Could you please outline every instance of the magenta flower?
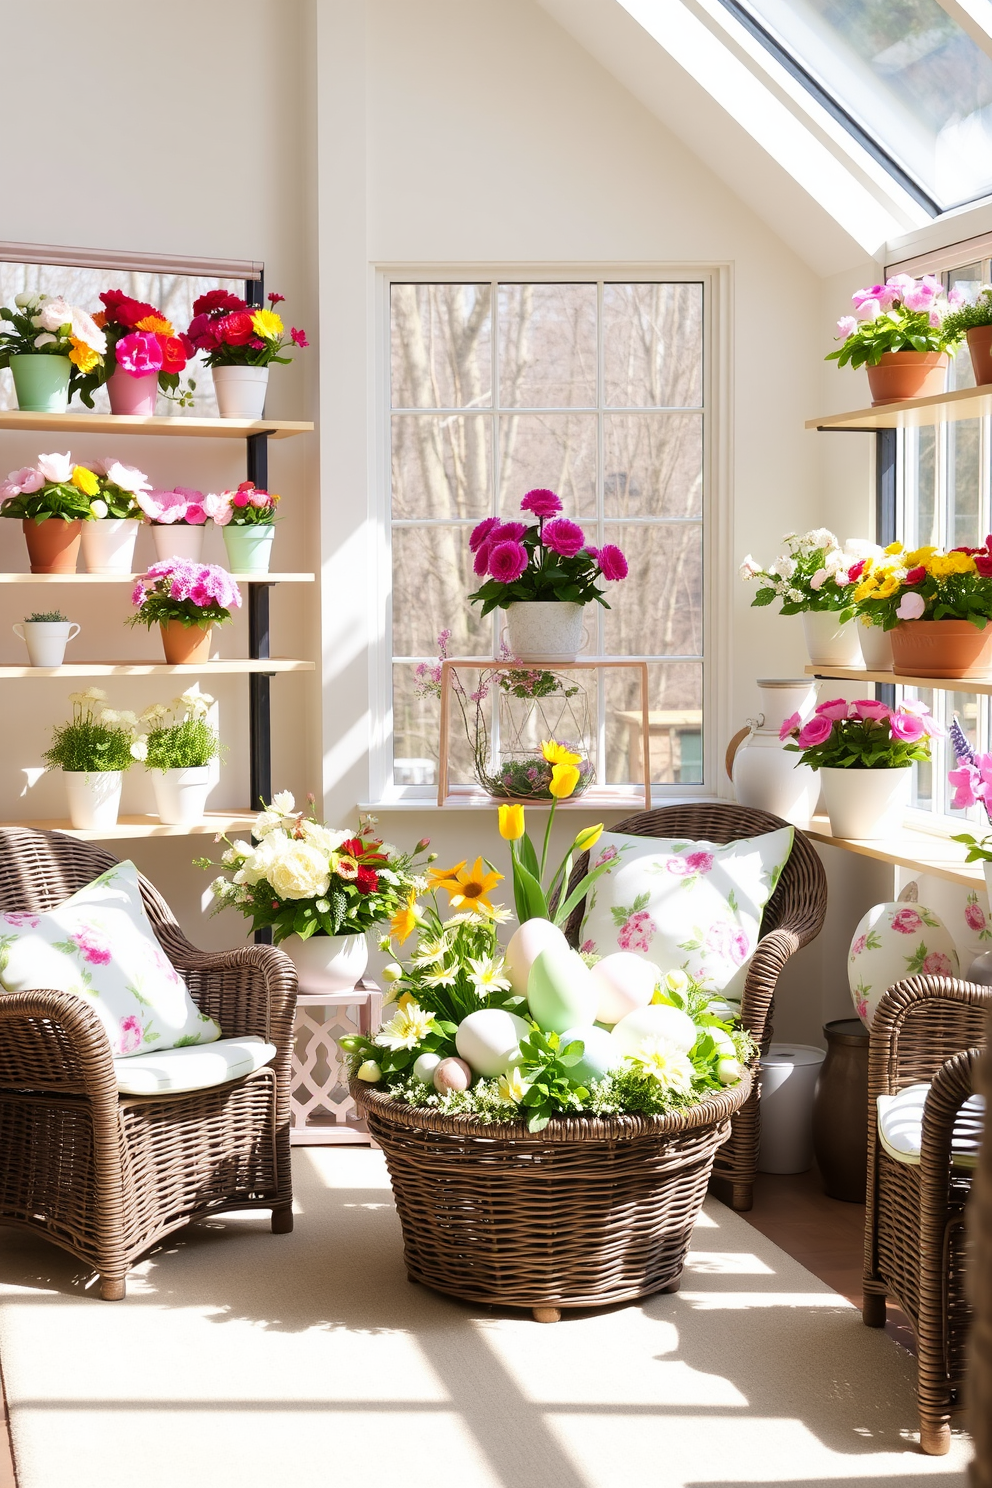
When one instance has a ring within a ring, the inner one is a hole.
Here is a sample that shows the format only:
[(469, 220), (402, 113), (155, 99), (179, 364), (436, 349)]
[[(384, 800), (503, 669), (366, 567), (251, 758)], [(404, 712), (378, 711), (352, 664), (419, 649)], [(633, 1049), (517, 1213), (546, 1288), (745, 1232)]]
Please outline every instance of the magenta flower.
[(116, 346), (116, 358), (119, 367), (128, 374), (136, 377), (158, 372), (163, 364), (163, 353), (159, 340), (154, 334), (134, 331), (119, 340)]
[(977, 756), (975, 765), (962, 760), (957, 769), (948, 772), (948, 782), (956, 788), (952, 805), (959, 809), (975, 805), (980, 800), (985, 800), (989, 789), (989, 782), (983, 777), (984, 773), (976, 764), (990, 756)]
[(816, 714), (808, 722), (798, 736), (798, 744), (803, 750), (820, 745), (825, 742), (832, 732), (833, 724), (830, 718), (822, 714)]
[(545, 546), (562, 556), (568, 558), (575, 557), (585, 544), (585, 536), (581, 528), (569, 519), (559, 517), (552, 520), (544, 527), (541, 540)]
[(92, 964), (103, 965), (109, 964), (112, 958), (112, 952), (109, 940), (92, 926), (83, 926), (70, 937), (86, 961)]
[(527, 567), (527, 552), (519, 542), (505, 541), (497, 543), (491, 550), (489, 557), (489, 571), (493, 579), (504, 584), (512, 583), (521, 576)]
[(309, 347), (309, 342), (303, 329), (292, 327), (290, 332), (291, 338), (295, 345), (301, 348)]
[(489, 540), (492, 545), (504, 542), (519, 542), (529, 530), (525, 524), (517, 521), (498, 523), (489, 534)]
[(484, 543), (476, 550), (473, 562), (473, 569), (476, 576), (483, 577), (488, 573), (489, 559), (491, 548), (490, 543)]
[(620, 548), (613, 544), (606, 544), (598, 551), (597, 558), (604, 579), (610, 582), (619, 582), (626, 578), (629, 572), (627, 560)]
[(748, 937), (744, 931), (738, 931), (732, 937), (730, 949), (731, 958), (737, 966), (742, 965), (751, 951)]
[(132, 1054), (141, 1046), (143, 1035), (142, 1026), (137, 1016), (133, 1014), (121, 1019), (119, 1026), (118, 1049), (119, 1054), (124, 1055)]
[(862, 720), (881, 721), (890, 716), (890, 710), (886, 705), (874, 699), (859, 699), (852, 704), (854, 711), (854, 716)]
[(917, 743), (925, 734), (925, 728), (922, 719), (912, 714), (896, 713), (889, 718), (889, 726), (893, 737), (910, 744)]
[(916, 933), (923, 928), (923, 920), (919, 913), (914, 909), (907, 907), (898, 911), (892, 916), (891, 928), (901, 934), (911, 935)]
[(542, 520), (553, 516), (562, 511), (562, 504), (558, 496), (551, 489), (541, 488), (535, 488), (527, 493), (521, 501), (521, 510), (530, 512)]
[(865, 950), (867, 939), (866, 935), (860, 935), (853, 943), (851, 947), (850, 954), (851, 959), (855, 958)]
[(500, 524), (496, 517), (488, 517), (477, 524), (470, 534), (470, 550), (474, 553), (480, 549), (493, 532)]
[(833, 699), (818, 705), (815, 710), (815, 715), (820, 716), (832, 721), (846, 719), (849, 715), (850, 706), (845, 699)]
[(780, 728), (779, 735), (780, 740), (783, 741), (801, 727), (801, 721), (799, 712), (797, 711), (784, 720)]
[(698, 851), (687, 855), (685, 860), (688, 867), (694, 874), (705, 874), (710, 872), (713, 866), (713, 854), (703, 851)]

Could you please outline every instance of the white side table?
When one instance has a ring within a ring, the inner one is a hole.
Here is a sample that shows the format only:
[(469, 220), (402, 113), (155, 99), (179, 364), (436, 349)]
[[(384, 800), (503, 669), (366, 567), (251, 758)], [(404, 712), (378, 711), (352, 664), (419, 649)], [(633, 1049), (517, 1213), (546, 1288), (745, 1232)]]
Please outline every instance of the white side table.
[(343, 1035), (359, 1033), (369, 1037), (380, 1027), (383, 1001), (382, 990), (374, 983), (363, 979), (351, 990), (324, 994), (302, 993), (298, 997), (294, 1033), (294, 1054), (290, 1140), (292, 1145), (370, 1144), (371, 1139), (364, 1123), (359, 1118), (348, 1089), (346, 1067), (336, 1040)]

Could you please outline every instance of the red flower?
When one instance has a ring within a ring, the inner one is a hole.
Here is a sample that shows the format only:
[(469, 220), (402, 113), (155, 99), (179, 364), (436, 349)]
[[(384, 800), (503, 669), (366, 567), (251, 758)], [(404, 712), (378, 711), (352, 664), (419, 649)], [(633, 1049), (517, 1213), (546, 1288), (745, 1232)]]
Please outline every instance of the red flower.
[(246, 311), (236, 311), (223, 317), (216, 322), (215, 330), (219, 340), (225, 344), (235, 346), (246, 345), (254, 335), (251, 315)]
[(339, 846), (338, 852), (345, 855), (359, 858), (365, 853), (365, 845), (360, 838), (348, 839)]
[(188, 338), (195, 349), (207, 351), (215, 349), (219, 344), (213, 323), (209, 315), (204, 313), (195, 317), (190, 323), (188, 330)]
[(272, 306), (276, 305), (277, 303), (284, 302), (286, 297), (280, 293), (274, 292), (269, 292), (267, 298)]
[(359, 893), (366, 895), (376, 892), (378, 888), (378, 874), (373, 870), (364, 866), (359, 866), (357, 875), (356, 884)]
[(192, 309), (194, 317), (205, 315), (220, 311), (228, 312), (243, 311), (247, 308), (245, 301), (232, 294), (222, 290), (216, 290), (199, 297), (194, 301)]
[(192, 349), (187, 350), (188, 338), (158, 336), (163, 355), (162, 371), (168, 373), (180, 373), (185, 367)]
[(977, 573), (983, 577), (988, 577), (992, 576), (992, 557), (985, 553), (977, 552), (974, 557)]
[(921, 582), (926, 576), (926, 570), (924, 566), (920, 565), (907, 572), (905, 582), (910, 585), (914, 585)]
[(261, 349), (265, 346), (265, 342), (260, 338), (253, 336), (248, 344), (253, 349)]
[(299, 347), (307, 347), (309, 344), (305, 331), (301, 328), (292, 327), (290, 332), (292, 341)]
[(849, 569), (848, 580), (849, 583), (855, 583), (862, 575), (867, 559), (861, 559)]
[(100, 298), (106, 307), (107, 321), (132, 329), (136, 323), (147, 315), (158, 315), (158, 311), (152, 306), (144, 302), (140, 302), (118, 290), (109, 290), (100, 294)]

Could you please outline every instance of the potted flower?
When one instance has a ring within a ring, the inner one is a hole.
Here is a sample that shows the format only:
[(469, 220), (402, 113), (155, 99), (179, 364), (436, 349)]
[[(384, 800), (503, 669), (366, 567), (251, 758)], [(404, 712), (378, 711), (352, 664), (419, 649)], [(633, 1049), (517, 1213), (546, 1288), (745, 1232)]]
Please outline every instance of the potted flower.
[[(274, 307), (286, 298), (275, 292), (268, 294), (269, 308), (252, 307), (237, 296), (221, 290), (216, 290), (196, 299), (188, 335), (193, 346), (206, 354), (205, 359), (212, 371), (220, 417), (253, 420), (262, 418), (270, 363), (288, 364), (292, 358), (281, 354), (288, 344), (283, 322)], [(295, 347), (305, 347), (309, 344), (304, 330), (292, 326), (288, 339)]]
[(91, 517), (91, 501), (96, 479), (87, 467), (74, 465), (69, 452), (40, 455), (35, 466), (12, 471), (0, 486), (0, 516), (21, 521), (32, 573), (75, 573), (81, 538), (81, 523)]
[(907, 552), (897, 543), (885, 550), (894, 563), (883, 570), (867, 567), (854, 591), (855, 603), (862, 609), (871, 608), (891, 635), (895, 675), (946, 678), (985, 676), (992, 667), (992, 630), (987, 623), (992, 614), (992, 535), (981, 548), (960, 547), (945, 553), (929, 546)]
[(887, 611), (885, 601), (898, 590), (900, 572), (903, 565), (903, 546), (896, 541), (885, 548), (867, 543), (860, 545), (863, 555), (849, 570), (849, 576), (855, 587), (853, 593), (860, 644), (866, 669), (870, 671), (891, 671), (893, 666), (891, 629), (884, 628)]
[(759, 587), (752, 600), (752, 607), (765, 607), (778, 599), (783, 616), (802, 615), (804, 633), (811, 664), (847, 667), (859, 665), (861, 656), (858, 632), (854, 625), (853, 587), (849, 572), (861, 559), (855, 543), (849, 541), (844, 550), (828, 529), (814, 529), (801, 535), (787, 534), (783, 540), (785, 550), (766, 570), (748, 553), (738, 570), (745, 581), (759, 581)]
[(222, 529), (229, 562), (233, 572), (246, 574), (268, 572), (275, 529), (276, 509), (281, 497), (259, 489), (250, 481), (244, 481), (233, 491), (226, 491), (206, 497), (206, 508), (214, 523)]
[[(154, 416), (158, 390), (171, 397), (179, 387), (179, 379), (193, 353), (192, 344), (153, 305), (137, 300), (119, 290), (108, 290), (98, 296), (105, 308), (93, 319), (106, 333), (107, 351), (104, 361), (79, 380), (80, 396), (87, 407), (93, 408), (93, 394), (101, 385), (106, 385), (112, 412), (119, 415)], [(195, 385), (192, 380), (176, 400), (182, 407), (192, 404)]]
[(88, 468), (93, 477), (85, 493), (91, 496), (89, 514), (81, 529), (83, 555), (88, 573), (132, 573), (136, 537), (144, 515), (138, 497), (150, 489), (146, 476), (141, 471), (114, 458), (91, 461)]
[[(974, 752), (955, 714), (949, 731), (957, 762), (956, 768), (948, 771), (948, 779), (954, 790), (952, 804), (955, 809), (965, 809), (981, 804), (986, 820), (992, 820), (992, 754)], [(967, 863), (981, 861), (988, 893), (992, 896), (992, 836), (986, 836), (979, 840), (971, 832), (954, 835), (953, 839), (968, 846)], [(971, 967), (969, 978), (974, 980), (975, 967)], [(987, 951), (981, 960), (985, 961), (989, 955)]]
[(160, 822), (171, 825), (194, 825), (203, 822), (210, 785), (210, 763), (220, 755), (219, 737), (207, 718), (214, 699), (194, 686), (167, 705), (156, 704), (144, 710), (137, 721), (147, 729), (145, 765), (151, 776)]
[(784, 747), (800, 754), (800, 762), (820, 772), (823, 793), (833, 836), (863, 840), (883, 838), (901, 829), (903, 811), (909, 802), (912, 762), (930, 760), (930, 738), (940, 733), (925, 704), (906, 700), (895, 711), (875, 699), (848, 700), (836, 699), (821, 703), (804, 726), (796, 715), (782, 724), (782, 738), (794, 740)]
[(483, 617), (496, 608), (506, 609), (509, 651), (519, 660), (575, 660), (582, 643), (583, 606), (594, 601), (609, 607), (599, 581), (616, 582), (627, 578), (628, 564), (621, 550), (611, 543), (597, 549), (588, 545), (582, 528), (562, 515), (562, 502), (553, 491), (535, 488), (522, 498), (521, 511), (537, 518), (536, 523), (502, 522), (491, 516), (477, 525), (469, 536), (476, 574), (485, 580), (469, 600), (481, 603)]
[(208, 513), (207, 506), (210, 498), (196, 489), (177, 486), (171, 490), (147, 490), (136, 492), (137, 502), (150, 523), (157, 556), (161, 562), (171, 558), (181, 558), (200, 563)]
[(11, 629), (26, 643), (30, 665), (34, 667), (58, 667), (62, 665), (67, 642), (79, 634), (80, 626), (68, 620), (60, 609), (46, 612), (34, 612), (24, 618), (23, 625), (15, 624)]
[(62, 771), (66, 787), (71, 825), (78, 829), (106, 829), (116, 825), (119, 810), (123, 773), (144, 756), (144, 741), (138, 737), (136, 716), (128, 711), (110, 710), (105, 705), (106, 693), (92, 686), (84, 692), (70, 694), (73, 711), (72, 719), (54, 727), (52, 744), (44, 756), (48, 769)]
[(170, 559), (151, 566), (138, 580), (131, 597), (138, 611), (126, 622), (130, 625), (160, 626), (166, 661), (172, 664), (198, 664), (209, 660), (213, 626), (230, 621), (232, 609), (241, 606), (240, 591), (231, 576), (220, 566), (198, 564), (181, 559)]
[(311, 797), (309, 813), (297, 812), (291, 792), (277, 793), (252, 827), (253, 843), (222, 838), (227, 844), (219, 865), (206, 858), (196, 859), (197, 867), (223, 869), (211, 886), (218, 910), (231, 906), (251, 921), (252, 931), (271, 927), (274, 942), (290, 955), (298, 969), (301, 991), (328, 992), (352, 989), (365, 971), (368, 960), (367, 932), (398, 913), (411, 894), (416, 897), (415, 862), (429, 844), (421, 840), (412, 854), (403, 854), (383, 843), (364, 819), (357, 833), (329, 828), (316, 818)]
[(72, 393), (86, 375), (102, 365), (106, 349), (106, 337), (94, 319), (81, 309), (68, 305), (62, 298), (39, 293), (25, 292), (15, 296), (14, 307), (0, 307), (0, 367), (11, 367), (20, 410), (53, 413), (65, 412)]
[(844, 343), (825, 358), (856, 369), (865, 366), (874, 406), (944, 391), (949, 356), (956, 352), (964, 331), (946, 322), (949, 309), (960, 304), (964, 293), (954, 289), (946, 296), (941, 280), (929, 274), (918, 280), (907, 274), (897, 274), (883, 283), (857, 290), (852, 298), (855, 314), (842, 317), (837, 324), (838, 337)]
[(959, 303), (946, 318), (944, 324), (945, 334), (965, 335), (969, 348), (976, 384), (983, 387), (992, 384), (992, 283), (981, 286), (974, 303)]

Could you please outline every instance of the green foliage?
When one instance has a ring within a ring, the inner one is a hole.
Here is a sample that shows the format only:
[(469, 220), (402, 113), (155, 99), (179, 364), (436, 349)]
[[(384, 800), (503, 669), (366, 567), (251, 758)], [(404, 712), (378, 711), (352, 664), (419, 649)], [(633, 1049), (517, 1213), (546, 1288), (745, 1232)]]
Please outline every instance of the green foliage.
[(91, 714), (77, 710), (77, 715), (72, 721), (53, 727), (53, 743), (43, 756), (49, 770), (94, 773), (129, 769), (134, 762), (131, 750), (133, 735), (130, 728), (101, 724)]
[(830, 734), (821, 744), (802, 749), (797, 743), (789, 743), (784, 746), (787, 751), (801, 753), (801, 762), (817, 770), (821, 768), (892, 769), (902, 768), (914, 762), (928, 762), (931, 758), (929, 737), (925, 734), (917, 743), (908, 743), (891, 734), (887, 720), (849, 718), (835, 721)]
[(151, 730), (147, 736), (147, 767), (161, 770), (196, 768), (209, 764), (220, 752), (220, 744), (216, 733), (204, 717), (190, 717), (170, 726)]
[(992, 861), (992, 836), (987, 836), (980, 841), (969, 833), (952, 835), (952, 840), (959, 842), (969, 847), (969, 851), (966, 857), (966, 862), (981, 861)]
[(24, 617), (24, 623), (68, 623), (68, 618), (59, 610), (45, 612), (33, 612), (31, 615)]
[(177, 620), (186, 628), (197, 626), (205, 628), (229, 622), (232, 617), (231, 612), (214, 600), (203, 606), (197, 605), (191, 600), (175, 600), (167, 593), (148, 591), (139, 609), (124, 622), (129, 626), (142, 625), (149, 629)]
[(56, 518), (66, 521), (87, 520), (91, 515), (89, 498), (71, 482), (61, 483), (46, 483), (37, 491), (6, 498), (0, 505), (0, 516), (13, 519), (41, 521)]
[(837, 360), (839, 367), (850, 366), (855, 369), (866, 365), (877, 366), (884, 354), (890, 352), (915, 351), (922, 353), (945, 352), (954, 355), (963, 333), (949, 329), (950, 315), (939, 326), (931, 326), (928, 311), (910, 312), (899, 304), (880, 314), (875, 320), (861, 322), (840, 347), (827, 354), (825, 360)]
[(992, 324), (992, 286), (985, 286), (974, 303), (962, 305), (953, 311), (945, 318), (944, 327), (946, 333), (964, 337), (969, 329)]

